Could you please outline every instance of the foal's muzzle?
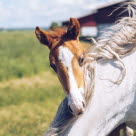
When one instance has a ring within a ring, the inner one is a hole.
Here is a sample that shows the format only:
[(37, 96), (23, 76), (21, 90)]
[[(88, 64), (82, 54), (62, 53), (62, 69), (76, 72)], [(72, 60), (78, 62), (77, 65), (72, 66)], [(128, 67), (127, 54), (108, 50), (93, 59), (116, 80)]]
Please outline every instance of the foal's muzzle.
[(72, 109), (69, 104), (69, 106), (68, 106), (70, 113), (72, 113), (74, 115), (79, 115), (83, 114), (83, 113), (85, 109), (85, 102), (82, 102), (82, 107), (78, 109), (77, 108), (74, 112)]

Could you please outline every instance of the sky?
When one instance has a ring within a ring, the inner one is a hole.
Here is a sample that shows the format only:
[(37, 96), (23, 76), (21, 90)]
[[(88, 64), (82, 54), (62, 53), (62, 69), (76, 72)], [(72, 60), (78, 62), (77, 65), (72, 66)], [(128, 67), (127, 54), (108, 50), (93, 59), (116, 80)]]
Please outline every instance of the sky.
[(93, 9), (95, 9), (98, 5), (102, 5), (108, 2), (109, 3), (113, 2), (114, 1), (119, 1), (117, 0), (0, 0), (0, 28), (32, 28), (36, 26), (46, 27), (50, 26), (51, 23), (55, 21), (56, 22), (60, 23), (63, 21), (67, 20), (71, 17), (80, 17), (83, 15), (91, 13)]

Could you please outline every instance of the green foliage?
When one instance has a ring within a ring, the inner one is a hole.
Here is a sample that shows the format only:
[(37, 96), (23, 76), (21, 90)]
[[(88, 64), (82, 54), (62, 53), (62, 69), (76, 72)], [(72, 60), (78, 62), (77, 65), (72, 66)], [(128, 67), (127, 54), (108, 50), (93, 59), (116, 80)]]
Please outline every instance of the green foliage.
[(58, 27), (59, 27), (58, 23), (56, 22), (52, 22), (50, 28), (52, 30)]

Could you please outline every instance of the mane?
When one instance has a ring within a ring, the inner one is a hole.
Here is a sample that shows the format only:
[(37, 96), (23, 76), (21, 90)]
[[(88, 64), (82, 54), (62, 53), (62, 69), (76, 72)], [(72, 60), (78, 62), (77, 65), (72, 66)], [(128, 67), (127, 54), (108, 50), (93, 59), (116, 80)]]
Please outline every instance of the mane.
[[(83, 64), (84, 72), (84, 80), (86, 81), (84, 87), (85, 92), (84, 96), (87, 104), (88, 104), (94, 91), (95, 83), (95, 67), (98, 62), (98, 60), (102, 59), (107, 60), (117, 60), (122, 68), (122, 75), (119, 80), (114, 83), (120, 83), (124, 79), (126, 72), (125, 66), (123, 62), (122, 63), (122, 58), (136, 51), (136, 3), (130, 2), (129, 2), (124, 5), (128, 5), (127, 9), (129, 13), (129, 17), (124, 17), (117, 21), (114, 26), (111, 27), (104, 31), (103, 35), (96, 40), (94, 46), (92, 46), (87, 50), (86, 51), (84, 55), (85, 57), (84, 66)], [(62, 136), (68, 132), (76, 120), (82, 117), (82, 115), (78, 116), (78, 117), (71, 115), (71, 114), (68, 109), (67, 102), (67, 98), (65, 98), (62, 102), (54, 119), (51, 125), (46, 134), (46, 136)]]
[(128, 17), (124, 17), (119, 20), (112, 26), (107, 29), (103, 32), (102, 36), (97, 39), (97, 41), (94, 41), (94, 46), (90, 47), (85, 53), (84, 72), (85, 73), (84, 77), (86, 82), (85, 83), (85, 95), (86, 103), (88, 103), (90, 101), (92, 94), (94, 90), (95, 82), (95, 67), (98, 60), (116, 60), (121, 67), (122, 69), (122, 73), (120, 76), (119, 80), (116, 81), (108, 80), (116, 84), (120, 84), (123, 80), (126, 74), (126, 69), (124, 63), (122, 62), (122, 58), (136, 51), (136, 3), (134, 2), (128, 2), (123, 4), (123, 6), (126, 6), (127, 4), (127, 8), (126, 10), (128, 11), (129, 15)]

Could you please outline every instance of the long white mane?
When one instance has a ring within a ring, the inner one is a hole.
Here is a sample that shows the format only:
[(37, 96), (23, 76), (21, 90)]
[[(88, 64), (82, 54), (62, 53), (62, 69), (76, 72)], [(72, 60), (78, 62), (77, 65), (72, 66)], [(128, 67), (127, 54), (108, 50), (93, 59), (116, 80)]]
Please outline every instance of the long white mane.
[[(114, 83), (121, 83), (121, 82), (124, 78), (126, 73), (125, 66), (121, 59), (126, 56), (136, 51), (136, 46), (136, 3), (133, 3), (129, 2), (128, 4), (127, 2), (128, 8), (127, 8), (129, 15), (128, 17), (124, 17), (117, 21), (115, 25), (107, 29), (100, 38), (96, 41), (95, 45), (89, 48), (84, 55), (85, 57), (84, 66), (84, 70), (85, 76), (84, 74), (85, 86), (85, 98), (87, 105), (90, 100), (93, 92), (94, 91), (95, 81), (95, 67), (98, 61), (98, 60), (102, 59), (113, 60), (113, 59), (117, 60), (122, 69), (122, 74), (119, 80)], [(78, 117), (73, 116), (68, 110), (67, 103), (67, 97), (61, 104), (59, 108), (55, 118), (46, 134), (46, 136), (61, 136), (65, 134), (70, 128), (75, 121), (75, 120), (79, 119), (82, 115)]]
[[(91, 47), (86, 51), (85, 56), (84, 68), (85, 74), (85, 78), (84, 76), (86, 82), (85, 83), (85, 97), (87, 102), (87, 104), (90, 99), (92, 94), (95, 83), (95, 66), (98, 61), (98, 60), (103, 59), (110, 60), (114, 59), (117, 60), (122, 69), (122, 73), (118, 81), (112, 81), (111, 79), (111, 82), (118, 83), (119, 85), (124, 78), (126, 74), (126, 71), (125, 66), (121, 59), (122, 58), (134, 52), (135, 52), (136, 48), (136, 7), (136, 3), (130, 2), (129, 3), (125, 3), (124, 6), (128, 4), (128, 6), (126, 10), (128, 11), (129, 15), (128, 17), (124, 17), (117, 21), (116, 24), (105, 30), (102, 36), (98, 38), (98, 40), (93, 44), (95, 45)], [(91, 87), (91, 92), (90, 90)], [(89, 80), (90, 78), (90, 82)]]

